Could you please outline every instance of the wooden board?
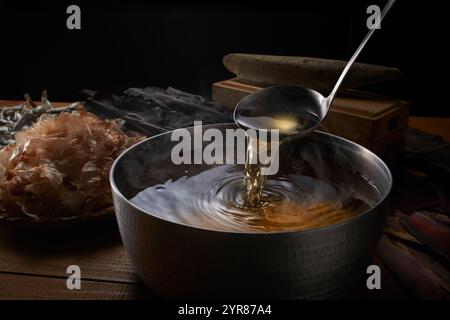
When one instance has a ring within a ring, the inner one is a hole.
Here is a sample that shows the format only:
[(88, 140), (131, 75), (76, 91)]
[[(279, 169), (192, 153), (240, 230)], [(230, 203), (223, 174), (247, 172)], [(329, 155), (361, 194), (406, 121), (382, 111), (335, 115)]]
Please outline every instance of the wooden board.
[(66, 284), (66, 278), (23, 275), (0, 273), (0, 299), (41, 299), (39, 300), (48, 299), (106, 299), (110, 300), (137, 299), (145, 299), (152, 296), (147, 289), (137, 284), (83, 280), (82, 281), (80, 290), (68, 290)]
[[(351, 115), (357, 115), (369, 119), (377, 118), (390, 111), (405, 102), (400, 100), (381, 96), (373, 94), (362, 93), (355, 90), (348, 90), (347, 93), (340, 93), (340, 95), (334, 99), (333, 106), (333, 112), (343, 113)], [(249, 94), (260, 90), (263, 88), (253, 85), (243, 83), (236, 79), (231, 79), (229, 80), (221, 81), (214, 84), (213, 89), (213, 94), (214, 100), (219, 102), (229, 108), (233, 109), (239, 101)]]
[(66, 267), (73, 264), (79, 265), (83, 272), (83, 278), (88, 279), (129, 283), (139, 283), (134, 273), (133, 268), (123, 248), (116, 224), (110, 223), (100, 225), (96, 223), (97, 229), (82, 227), (76, 227), (72, 230), (63, 232), (40, 230), (18, 230), (17, 223), (1, 221), (0, 226), (0, 243), (5, 244), (0, 247), (0, 272), (23, 273), (22, 274), (66, 277)]
[[(22, 231), (19, 224), (0, 221), (0, 299), (146, 299), (155, 297), (141, 282), (134, 272), (130, 261), (122, 244), (116, 224), (109, 223), (102, 225), (95, 224), (91, 227), (76, 228), (70, 232), (47, 231), (38, 229)], [(66, 286), (66, 280), (69, 275), (66, 273), (68, 265), (78, 265), (81, 270), (81, 280), (82, 290), (69, 290)]]

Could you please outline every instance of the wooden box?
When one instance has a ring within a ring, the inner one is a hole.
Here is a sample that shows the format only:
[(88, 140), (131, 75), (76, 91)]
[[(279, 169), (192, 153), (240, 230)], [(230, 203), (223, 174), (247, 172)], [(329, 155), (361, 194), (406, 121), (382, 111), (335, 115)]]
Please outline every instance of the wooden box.
[[(318, 130), (327, 131), (355, 142), (366, 147), (381, 156), (386, 160), (393, 159), (403, 147), (408, 121), (409, 103), (397, 99), (354, 90), (349, 90), (339, 94), (340, 95), (335, 98), (331, 109), (323, 122), (323, 127)], [(239, 101), (247, 95), (263, 88), (239, 82), (235, 79), (231, 79), (213, 84), (213, 100), (223, 105), (233, 109)]]

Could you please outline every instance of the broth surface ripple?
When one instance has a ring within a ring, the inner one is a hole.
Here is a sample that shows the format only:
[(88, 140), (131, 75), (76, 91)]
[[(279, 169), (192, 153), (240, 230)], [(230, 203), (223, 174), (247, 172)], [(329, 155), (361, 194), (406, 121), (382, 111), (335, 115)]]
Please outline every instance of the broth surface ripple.
[(303, 230), (331, 225), (350, 218), (366, 211), (375, 204), (379, 192), (373, 187), (373, 197), (360, 196), (353, 186), (344, 187), (322, 181), (317, 178), (292, 172), (285, 172), (278, 175), (266, 177), (260, 200), (261, 205), (252, 209), (245, 205), (243, 180), (245, 174), (242, 165), (219, 165), (212, 167), (207, 167), (202, 171), (191, 176), (184, 176), (174, 180), (170, 180), (162, 184), (151, 186), (135, 195), (130, 201), (137, 206), (152, 214), (167, 220), (184, 224), (213, 230), (239, 232), (271, 232)]

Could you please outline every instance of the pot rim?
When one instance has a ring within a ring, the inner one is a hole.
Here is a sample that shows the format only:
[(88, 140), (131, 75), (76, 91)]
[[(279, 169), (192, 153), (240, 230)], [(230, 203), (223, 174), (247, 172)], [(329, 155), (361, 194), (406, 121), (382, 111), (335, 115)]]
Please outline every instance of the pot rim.
[[(387, 191), (375, 205), (366, 211), (353, 217), (338, 223), (321, 227), (303, 230), (293, 230), (265, 232), (261, 231), (227, 231), (214, 229), (210, 229), (202, 227), (169, 220), (163, 218), (139, 207), (128, 200), (122, 193), (115, 184), (114, 175), (115, 168), (124, 155), (140, 145), (164, 135), (170, 134), (177, 129), (165, 132), (147, 138), (137, 143), (126, 149), (116, 158), (111, 167), (109, 177), (112, 192), (128, 205), (134, 208), (139, 212), (150, 216), (163, 222), (175, 225), (182, 228), (193, 229), (192, 231), (217, 233), (224, 235), (230, 234), (234, 236), (238, 235), (254, 237), (261, 236), (267, 237), (271, 235), (282, 235), (305, 234), (324, 231), (348, 225), (366, 217), (367, 215), (376, 213), (378, 208), (386, 202), (392, 190), (393, 184), (393, 180), (391, 172), (389, 168), (383, 160), (376, 154), (364, 147), (352, 141), (330, 133), (316, 130), (314, 130), (309, 134), (317, 134), (329, 137), (336, 140), (340, 140), (347, 144), (351, 145), (357, 148), (361, 152), (358, 152), (359, 156), (366, 158), (368, 161), (373, 160), (378, 161), (385, 173), (389, 183)], [(202, 128), (233, 125), (239, 128), (235, 123), (219, 123), (215, 124), (202, 125)], [(194, 126), (182, 128), (189, 129), (194, 128)]]

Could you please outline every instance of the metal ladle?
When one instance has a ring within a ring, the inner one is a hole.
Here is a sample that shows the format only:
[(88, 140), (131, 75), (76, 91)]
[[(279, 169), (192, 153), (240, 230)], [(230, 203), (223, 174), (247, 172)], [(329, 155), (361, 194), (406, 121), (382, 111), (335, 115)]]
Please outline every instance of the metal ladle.
[(367, 34), (345, 67), (329, 96), (325, 97), (315, 90), (305, 87), (297, 85), (279, 85), (266, 88), (252, 94), (240, 101), (236, 107), (234, 113), (234, 119), (237, 125), (244, 129), (250, 129), (263, 130), (278, 129), (281, 135), (282, 141), (291, 140), (308, 133), (314, 129), (324, 118), (329, 110), (336, 93), (351, 67), (368, 41), (392, 6), (396, 0), (389, 0), (385, 6), (377, 23)]

